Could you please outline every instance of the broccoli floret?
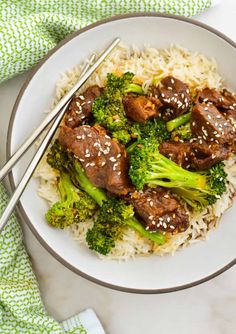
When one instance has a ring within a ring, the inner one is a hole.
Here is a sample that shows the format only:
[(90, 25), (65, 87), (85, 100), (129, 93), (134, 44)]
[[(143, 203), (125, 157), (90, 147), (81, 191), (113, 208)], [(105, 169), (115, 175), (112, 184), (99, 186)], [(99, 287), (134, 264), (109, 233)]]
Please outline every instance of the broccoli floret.
[(175, 188), (171, 190), (182, 198), (191, 207), (196, 210), (200, 209), (205, 206), (214, 204), (217, 200), (217, 199), (221, 197), (226, 190), (226, 179), (227, 175), (224, 170), (224, 166), (225, 166), (223, 162), (219, 162), (203, 173), (207, 179), (207, 192), (203, 192), (197, 189), (191, 189)]
[(141, 139), (155, 138), (158, 142), (165, 141), (170, 139), (170, 133), (167, 131), (166, 124), (161, 118), (157, 119), (149, 120), (144, 123), (134, 123), (132, 126), (132, 133), (134, 138)]
[(174, 119), (169, 121), (166, 123), (166, 127), (169, 132), (171, 132), (175, 129), (182, 125), (186, 124), (190, 120), (191, 116), (191, 112), (189, 112), (187, 113), (182, 115)]
[(112, 133), (112, 137), (120, 142), (125, 145), (129, 143), (131, 139), (131, 135), (129, 131), (127, 130), (118, 130), (120, 131), (116, 131)]
[(130, 169), (129, 174), (133, 183), (137, 189), (142, 189), (146, 184), (150, 186), (159, 186), (171, 188), (189, 204), (194, 203), (204, 206), (207, 204), (212, 204), (225, 190), (224, 186), (219, 183), (224, 182), (226, 177), (222, 164), (214, 166), (210, 170), (202, 172), (201, 173), (188, 171), (184, 169), (158, 152), (157, 142), (149, 139), (140, 141), (135, 150), (130, 153)]
[(178, 127), (178, 128), (171, 132), (171, 139), (176, 142), (181, 141), (188, 141), (193, 137), (189, 121), (188, 123), (185, 124)]
[(220, 198), (226, 191), (226, 182), (227, 174), (224, 169), (225, 165), (223, 162), (219, 162), (206, 171), (205, 173), (206, 177), (207, 175), (209, 188), (213, 190), (211, 194), (210, 192), (207, 199), (209, 204), (214, 204), (218, 198)]
[[(109, 212), (104, 216), (103, 221), (107, 220), (106, 224), (109, 224), (110, 218), (113, 221), (124, 221), (123, 224), (131, 227), (138, 231), (142, 235), (158, 244), (162, 244), (165, 242), (165, 238), (163, 234), (158, 232), (152, 233), (145, 230), (144, 228), (135, 217), (127, 218), (131, 213), (131, 206), (127, 206), (123, 200), (115, 198), (111, 200), (102, 189), (96, 187), (91, 183), (79, 161), (71, 154), (64, 149), (57, 140), (56, 140), (52, 146), (47, 158), (48, 163), (53, 167), (65, 172), (69, 174), (74, 184), (80, 188), (96, 201), (99, 206), (104, 207), (101, 212)], [(104, 243), (104, 250), (106, 245), (112, 241), (105, 242), (104, 234), (113, 236), (113, 241), (117, 240), (118, 232), (113, 234), (112, 229), (110, 232), (104, 228), (104, 233), (100, 232), (99, 231), (97, 243)], [(111, 214), (113, 209), (116, 217)], [(101, 224), (101, 213), (100, 216), (100, 226)], [(111, 209), (107, 208), (111, 205)], [(92, 239), (92, 233), (91, 235), (91, 241)]]
[(115, 242), (122, 236), (123, 232), (124, 223), (126, 219), (128, 219), (134, 215), (134, 213), (132, 205), (126, 205), (124, 201), (114, 198), (109, 198), (104, 203), (101, 208), (97, 218), (92, 228), (87, 231), (86, 240), (90, 249), (92, 249), (104, 255), (105, 255), (115, 246)]
[(72, 182), (68, 174), (61, 172), (59, 178), (58, 187), (61, 199), (60, 201), (53, 204), (46, 214), (46, 218), (49, 223), (54, 226), (59, 228), (63, 228), (72, 224), (72, 223), (76, 223), (81, 222), (93, 216), (95, 212), (98, 208), (97, 204), (87, 193), (83, 192), (75, 187)]
[(142, 235), (150, 239), (159, 244), (163, 244), (165, 241), (164, 235), (158, 232), (154, 233), (150, 233), (143, 228), (143, 227), (134, 216), (134, 210), (132, 205), (127, 205), (123, 200), (116, 198), (108, 198), (103, 204), (98, 215), (97, 219), (94, 224), (92, 228), (87, 231), (86, 240), (88, 244), (90, 249), (94, 250), (104, 255), (110, 252), (110, 251), (115, 245), (116, 241), (122, 237), (124, 228), (127, 225), (132, 228), (138, 231)]
[(110, 133), (113, 137), (114, 132), (114, 137), (124, 144), (128, 143), (131, 139), (129, 131), (129, 125), (124, 108), (122, 101), (122, 97), (126, 94), (132, 92), (138, 94), (143, 94), (142, 87), (136, 84), (132, 83), (133, 78), (134, 74), (128, 72), (119, 77), (111, 73), (107, 75), (107, 85), (101, 97), (96, 98), (93, 103), (92, 107), (92, 111), (95, 121), (99, 124), (105, 127)]
[(132, 81), (134, 77), (134, 74), (130, 72), (126, 72), (121, 76), (116, 76), (115, 74), (111, 73), (107, 74), (107, 82), (106, 93), (105, 93), (107, 97), (113, 99), (111, 98), (119, 99), (121, 94), (121, 96), (122, 96), (128, 93), (144, 94), (143, 90), (141, 86), (133, 83)]

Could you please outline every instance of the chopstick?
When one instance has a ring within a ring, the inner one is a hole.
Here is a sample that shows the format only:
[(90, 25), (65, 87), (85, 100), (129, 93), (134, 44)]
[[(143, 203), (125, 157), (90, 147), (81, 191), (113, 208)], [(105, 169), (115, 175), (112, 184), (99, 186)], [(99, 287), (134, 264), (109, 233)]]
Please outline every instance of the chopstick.
[(48, 145), (52, 138), (61, 121), (70, 102), (72, 96), (84, 83), (89, 77), (97, 68), (101, 63), (110, 53), (117, 44), (119, 43), (120, 39), (116, 38), (110, 45), (92, 66), (88, 70), (78, 81), (74, 87), (66, 94), (67, 98), (66, 102), (66, 106), (64, 101), (64, 103), (61, 107), (59, 112), (57, 112), (58, 115), (53, 122), (52, 126), (48, 131), (38, 149), (21, 179), (2, 215), (0, 219), (0, 234), (7, 222), (14, 208), (23, 192), (33, 173), (39, 162), (46, 150)]
[(120, 39), (116, 38), (102, 54), (94, 64), (90, 68), (87, 72), (82, 73), (80, 78), (74, 86), (66, 93), (55, 107), (40, 125), (13, 155), (7, 162), (0, 171), (0, 182), (4, 178), (17, 162), (20, 158), (35, 141), (46, 128), (58, 114), (67, 102), (71, 99), (74, 94), (91, 75), (104, 60), (118, 43), (119, 43)]

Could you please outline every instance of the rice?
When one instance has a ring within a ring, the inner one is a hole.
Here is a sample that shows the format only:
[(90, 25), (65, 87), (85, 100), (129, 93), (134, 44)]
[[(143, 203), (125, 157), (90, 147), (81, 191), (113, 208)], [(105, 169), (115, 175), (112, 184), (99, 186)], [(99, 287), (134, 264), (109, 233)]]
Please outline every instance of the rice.
[[(142, 51), (135, 46), (129, 47), (122, 45), (114, 50), (111, 57), (105, 60), (102, 66), (91, 76), (82, 89), (85, 90), (88, 86), (96, 84), (100, 86), (105, 86), (107, 73), (113, 72), (118, 75), (128, 71), (135, 73), (134, 81), (141, 84), (146, 93), (150, 85), (156, 84), (164, 77), (168, 75), (172, 75), (177, 78), (188, 84), (192, 93), (197, 89), (210, 88), (222, 89), (225, 85), (218, 71), (216, 62), (197, 52), (192, 52), (179, 46), (172, 45), (166, 49), (158, 49), (151, 47), (145, 47)], [(236, 158), (233, 157), (225, 162), (225, 170), (227, 174), (227, 191), (215, 204), (206, 208), (200, 212), (190, 213), (190, 226), (185, 232), (174, 235), (167, 235), (168, 240), (164, 245), (160, 246), (141, 236), (135, 231), (127, 227), (121, 240), (117, 241), (115, 246), (107, 256), (98, 255), (102, 258), (109, 259), (127, 260), (138, 255), (145, 255), (156, 254), (160, 255), (171, 254), (173, 255), (177, 249), (185, 247), (200, 240), (206, 240), (208, 231), (214, 229), (225, 210), (231, 206), (233, 197), (236, 191)], [(38, 191), (39, 196), (47, 200), (50, 205), (59, 199), (59, 195), (56, 187), (58, 173), (47, 164), (45, 156), (38, 167), (35, 176), (40, 179), (40, 185)], [(74, 68), (62, 74), (57, 83), (55, 96), (52, 105), (57, 104), (64, 94), (72, 87), (79, 77), (82, 65), (79, 65)], [(81, 243), (86, 244), (86, 234), (88, 229), (93, 225), (93, 221), (91, 220), (72, 226), (67, 229), (74, 239)]]

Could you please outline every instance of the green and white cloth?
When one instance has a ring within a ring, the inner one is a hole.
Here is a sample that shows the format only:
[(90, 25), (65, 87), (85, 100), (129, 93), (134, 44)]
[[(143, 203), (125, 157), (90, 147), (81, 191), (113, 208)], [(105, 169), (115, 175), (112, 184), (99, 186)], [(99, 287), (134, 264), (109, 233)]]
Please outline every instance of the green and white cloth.
[(114, 15), (135, 12), (157, 12), (177, 14), (189, 17), (200, 13), (213, 5), (218, 0), (0, 0), (0, 82), (24, 71), (28, 69), (38, 62), (46, 53), (69, 34), (91, 23)]
[[(21, 229), (16, 219), (15, 215), (12, 215), (8, 224), (0, 236), (0, 333), (19, 334), (44, 334), (48, 333), (59, 334), (67, 333), (80, 334), (105, 334), (105, 333), (98, 319), (93, 311), (89, 309), (60, 324), (50, 317), (47, 313), (42, 303), (36, 278), (34, 274), (23, 243), (23, 237)], [(2, 184), (0, 182), (0, 215), (1, 215), (8, 201), (8, 197)]]
[[(52, 48), (67, 35), (95, 21), (118, 14), (137, 12), (160, 12), (176, 14), (190, 17), (197, 14), (212, 6), (218, 0), (0, 0), (0, 82), (25, 71), (34, 65)], [(0, 237), (0, 333), (20, 334), (67, 333), (94, 334), (104, 334), (104, 331), (94, 312), (89, 309), (70, 319), (60, 324), (50, 317), (45, 310), (41, 300), (37, 282), (23, 244), (21, 228), (13, 214)], [(2, 184), (0, 182), (0, 213), (1, 215), (8, 201), (8, 197)]]

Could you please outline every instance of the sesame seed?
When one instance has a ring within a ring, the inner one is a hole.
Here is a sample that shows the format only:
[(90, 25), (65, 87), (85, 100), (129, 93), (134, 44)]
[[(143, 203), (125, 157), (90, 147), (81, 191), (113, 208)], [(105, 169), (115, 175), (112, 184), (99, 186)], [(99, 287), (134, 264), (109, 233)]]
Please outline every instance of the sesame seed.
[(169, 86), (168, 85), (168, 90), (172, 90), (173, 88)]
[(80, 160), (79, 158), (80, 162), (84, 162), (84, 159), (80, 158)]
[(209, 114), (207, 115), (208, 119), (211, 119), (211, 116)]
[(88, 153), (86, 154), (85, 155), (86, 158), (90, 157), (90, 154)]
[(79, 136), (76, 136), (77, 139), (81, 139), (82, 137), (78, 135)]
[(234, 107), (232, 106), (228, 107), (232, 110), (234, 110)]
[(80, 107), (80, 103), (78, 102), (76, 102), (76, 106), (79, 107)]
[(176, 228), (172, 225), (168, 226), (172, 229), (174, 229)]
[(104, 160), (101, 164), (102, 167), (105, 166), (106, 162)]
[(184, 93), (181, 93), (181, 97), (183, 100), (185, 96)]
[(174, 83), (175, 82), (173, 78), (170, 79), (172, 80), (170, 80), (173, 85)]
[(186, 89), (187, 94), (191, 93), (190, 92), (190, 90), (188, 89)]
[(150, 201), (149, 205), (151, 206), (149, 207), (153, 207), (153, 201)]
[(96, 163), (92, 162), (91, 161), (90, 166), (95, 166), (95, 164)]
[(208, 109), (208, 107), (204, 107), (204, 110), (207, 111)]
[(85, 100), (85, 97), (82, 95), (81, 95), (79, 97), (81, 100)]
[(116, 159), (114, 157), (110, 157), (109, 160), (112, 162), (116, 162)]
[(155, 217), (152, 215), (151, 215), (147, 218), (151, 220)]
[(121, 171), (120, 170), (117, 174), (120, 176), (121, 175)]
[(164, 92), (163, 94), (162, 92), (161, 95), (164, 99), (165, 95)]

